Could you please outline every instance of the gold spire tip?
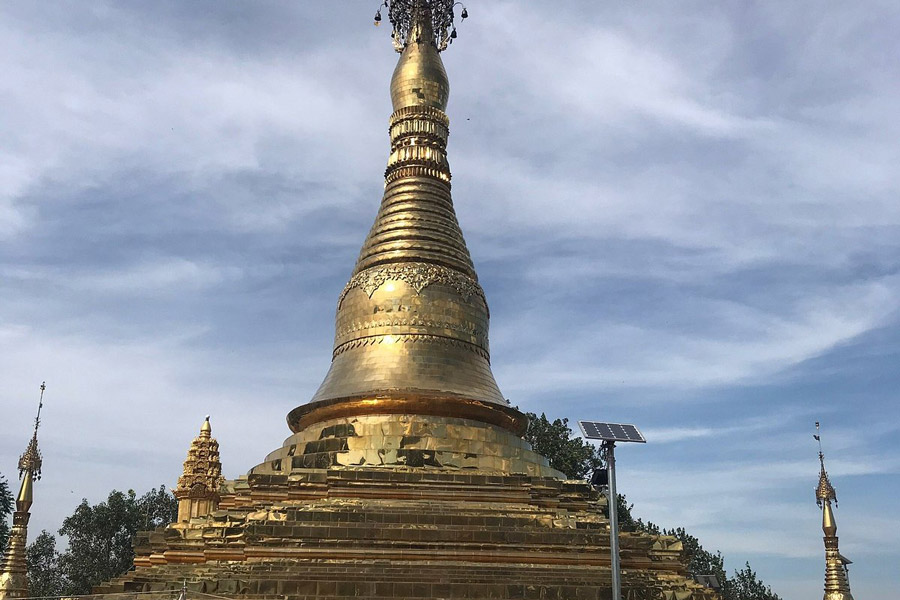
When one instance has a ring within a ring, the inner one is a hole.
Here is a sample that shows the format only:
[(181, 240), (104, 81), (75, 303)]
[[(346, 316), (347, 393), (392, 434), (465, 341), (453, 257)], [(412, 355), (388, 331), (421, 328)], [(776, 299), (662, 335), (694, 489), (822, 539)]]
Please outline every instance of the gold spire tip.
[(34, 423), (33, 434), (28, 444), (24, 453), (20, 456), (18, 464), (19, 478), (21, 479), (27, 475), (36, 480), (41, 479), (42, 458), (38, 444), (38, 432), (40, 424), (40, 418), (43, 401), (43, 396), (47, 386), (43, 381), (40, 387), (39, 403)]
[(815, 491), (817, 505), (822, 507), (824, 503), (837, 502), (836, 493), (831, 483), (824, 465), (824, 455), (821, 442), (820, 425), (818, 421), (815, 423), (816, 431), (814, 438), (818, 444), (819, 448), (818, 455), (820, 463), (820, 473), (819, 482)]
[(381, 8), (387, 8), (388, 17), (393, 27), (391, 38), (396, 51), (401, 52), (411, 43), (429, 43), (439, 51), (445, 50), (457, 36), (455, 21), (456, 17), (455, 8), (460, 7), (459, 17), (461, 21), (468, 17), (467, 9), (462, 3), (451, 0), (385, 0), (382, 6), (378, 8), (374, 18), (374, 25), (379, 26), (382, 20)]

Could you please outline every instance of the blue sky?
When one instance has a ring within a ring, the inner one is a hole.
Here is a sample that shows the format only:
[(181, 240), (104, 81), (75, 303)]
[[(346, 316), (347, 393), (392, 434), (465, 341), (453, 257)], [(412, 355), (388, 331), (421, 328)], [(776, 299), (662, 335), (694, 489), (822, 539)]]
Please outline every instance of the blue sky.
[[(501, 388), (514, 405), (550, 416), (636, 422), (650, 442), (619, 451), (620, 485), (640, 516), (666, 526), (684, 526), (736, 568), (747, 560), (784, 598), (820, 599), (823, 568), (820, 518), (812, 492), (818, 477), (812, 423), (820, 419), (830, 472), (841, 502), (836, 514), (856, 597), (887, 600), (898, 588), (900, 463), (900, 267), (898, 9), (894, 2), (587, 2), (545, 3), (473, 0), (457, 41), (444, 56), (452, 87), (450, 156), (458, 214), (492, 310), (492, 365)], [(187, 447), (206, 414), (211, 414), (227, 477), (244, 473), (286, 438), (285, 413), (309, 399), (328, 369), (335, 304), (378, 207), (387, 152), (388, 82), (395, 60), (385, 27), (371, 27), (376, 2), (138, 2), (56, 4), (5, 1), (0, 8), (0, 403), (0, 471), (10, 478), (27, 440), (40, 381), (48, 380), (42, 442), (46, 475), (37, 487), (32, 529), (55, 529), (83, 497), (99, 502), (110, 489), (175, 484)]]

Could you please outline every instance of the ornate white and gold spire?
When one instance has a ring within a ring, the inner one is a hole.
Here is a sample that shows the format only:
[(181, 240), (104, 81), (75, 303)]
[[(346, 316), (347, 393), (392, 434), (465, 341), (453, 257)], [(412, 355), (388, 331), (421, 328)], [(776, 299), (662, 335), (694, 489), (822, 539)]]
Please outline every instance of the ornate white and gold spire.
[(527, 424), (522, 414), (509, 408), (491, 372), (488, 339), (489, 310), (455, 213), (451, 193), (451, 174), (447, 158), (449, 81), (439, 53), (456, 37), (452, 0), (389, 0), (385, 3), (393, 29), (393, 39), (400, 56), (391, 80), (390, 152), (385, 173), (385, 192), (375, 221), (364, 242), (350, 280), (339, 297), (331, 368), (311, 401), (288, 414), (289, 427), (296, 432), (311, 424), (332, 418), (369, 414), (414, 414), (471, 418), (521, 432)]
[(200, 429), (199, 435), (192, 441), (183, 468), (183, 473), (179, 478), (174, 494), (178, 501), (178, 523), (186, 522), (195, 517), (202, 517), (217, 509), (219, 499), (219, 490), (221, 479), (221, 464), (219, 456), (219, 444), (211, 435), (210, 417), (206, 416), (205, 420)]
[(847, 566), (851, 562), (840, 554), (838, 546), (837, 527), (832, 507), (832, 502), (837, 505), (836, 493), (830, 481), (824, 465), (824, 455), (822, 451), (819, 427), (819, 422), (816, 422), (816, 432), (814, 436), (819, 444), (820, 475), (818, 484), (815, 491), (817, 504), (823, 511), (822, 527), (824, 534), (826, 570), (825, 575), (824, 600), (853, 600), (848, 579)]
[(38, 411), (35, 420), (33, 435), (25, 451), (20, 457), (18, 464), (19, 477), (21, 481), (20, 490), (16, 499), (16, 509), (13, 515), (13, 524), (0, 575), (0, 600), (28, 597), (28, 587), (26, 558), (27, 536), (27, 527), (30, 516), (30, 509), (33, 503), (33, 483), (41, 478), (42, 458), (38, 445), (37, 433), (39, 428), (43, 394), (46, 388), (43, 382), (40, 387), (40, 395)]

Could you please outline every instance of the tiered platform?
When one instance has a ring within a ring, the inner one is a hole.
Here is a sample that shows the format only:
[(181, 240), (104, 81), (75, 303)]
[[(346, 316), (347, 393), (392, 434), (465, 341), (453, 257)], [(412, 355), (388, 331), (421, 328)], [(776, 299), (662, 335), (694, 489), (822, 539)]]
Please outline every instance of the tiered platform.
[[(330, 598), (606, 599), (610, 597), (609, 530), (604, 499), (585, 483), (550, 476), (443, 465), (438, 447), (452, 440), (430, 436), (448, 431), (456, 437), (456, 451), (445, 449), (447, 456), (467, 456), (472, 465), (508, 465), (512, 455), (537, 460), (529, 470), (556, 473), (520, 439), (495, 426), (459, 419), (387, 415), (320, 423), (311, 431), (290, 436), (283, 447), (245, 477), (229, 483), (216, 513), (138, 536), (136, 569), (96, 592), (157, 592), (180, 589), (184, 580), (194, 592), (260, 600)], [(714, 599), (713, 593), (684, 576), (680, 543), (670, 537), (630, 533), (621, 535), (624, 599)], [(345, 466), (347, 456), (357, 460), (369, 437), (380, 431), (379, 445), (395, 449), (395, 454), (375, 453), (380, 460), (393, 455), (395, 462)], [(382, 436), (399, 428), (419, 435)], [(409, 459), (431, 446), (427, 460)], [(330, 463), (329, 468), (308, 468), (309, 462)]]

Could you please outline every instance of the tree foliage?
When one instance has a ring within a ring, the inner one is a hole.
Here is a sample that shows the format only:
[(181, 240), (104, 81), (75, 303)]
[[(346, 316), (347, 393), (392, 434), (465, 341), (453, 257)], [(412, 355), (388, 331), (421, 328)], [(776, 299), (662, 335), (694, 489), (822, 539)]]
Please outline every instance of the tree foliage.
[(58, 558), (59, 569), (66, 581), (65, 590), (66, 594), (85, 594), (90, 592), (92, 587), (122, 574), (132, 566), (134, 555), (132, 542), (137, 531), (173, 522), (177, 513), (177, 503), (163, 485), (137, 498), (133, 489), (127, 492), (111, 491), (106, 501), (93, 505), (83, 500), (72, 515), (65, 519), (59, 533), (68, 537), (68, 547)]
[(683, 527), (672, 529), (666, 529), (662, 531), (663, 534), (675, 537), (682, 542), (684, 555), (686, 559), (688, 572), (694, 575), (715, 575), (719, 582), (724, 582), (728, 579), (724, 566), (724, 559), (720, 552), (712, 553), (704, 549), (697, 537), (689, 534)]
[(780, 597), (772, 591), (771, 587), (766, 585), (760, 580), (747, 562), (742, 570), (736, 570), (733, 577), (728, 579), (723, 587), (723, 596), (724, 600), (780, 600)]
[(568, 425), (568, 419), (557, 419), (551, 422), (543, 412), (540, 417), (533, 413), (527, 413), (529, 424), (524, 437), (532, 446), (535, 452), (549, 459), (550, 466), (562, 472), (571, 479), (584, 479), (596, 468), (600, 467), (603, 463), (598, 449), (580, 438), (574, 437), (571, 429)]
[(177, 515), (177, 501), (171, 491), (166, 489), (163, 484), (157, 488), (154, 488), (139, 498), (138, 503), (139, 510), (144, 516), (144, 520), (141, 526), (142, 530), (149, 530), (175, 522)]
[(14, 499), (7, 480), (4, 476), (0, 475), (0, 552), (5, 551), (10, 533), (10, 515), (12, 514), (14, 506)]
[[(723, 600), (781, 600), (778, 596), (758, 578), (747, 562), (746, 567), (728, 578), (724, 566), (724, 558), (720, 552), (713, 553), (705, 550), (696, 537), (687, 532), (684, 528), (664, 529), (653, 523), (633, 516), (633, 507), (622, 494), (617, 494), (617, 514), (620, 531), (642, 531), (648, 533), (674, 536), (682, 542), (688, 572), (692, 575), (715, 575), (722, 587), (721, 592)], [(544, 413), (539, 417), (533, 413), (526, 413), (530, 420), (525, 439), (530, 442), (535, 451), (549, 459), (550, 465), (573, 479), (585, 478), (595, 469), (604, 465), (598, 449), (579, 438), (574, 438), (567, 419), (557, 419), (551, 422)]]
[(84, 499), (74, 513), (65, 519), (59, 533), (69, 538), (68, 548), (59, 559), (61, 569), (70, 583), (72, 594), (88, 594), (93, 586), (128, 570), (133, 559), (132, 540), (143, 519), (138, 508), (134, 490), (125, 493), (113, 489), (106, 501), (92, 506)]
[(56, 549), (56, 540), (54, 536), (44, 529), (27, 548), (26, 552), (29, 592), (31, 597), (46, 597), (59, 596), (67, 592), (68, 584), (59, 567), (59, 554)]

